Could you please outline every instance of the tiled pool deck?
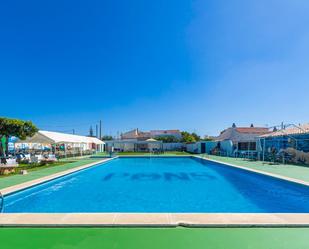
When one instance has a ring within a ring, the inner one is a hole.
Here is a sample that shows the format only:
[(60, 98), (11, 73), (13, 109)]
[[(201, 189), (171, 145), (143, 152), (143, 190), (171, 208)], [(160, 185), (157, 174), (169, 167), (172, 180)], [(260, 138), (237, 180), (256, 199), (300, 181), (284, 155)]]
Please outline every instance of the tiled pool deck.
[(215, 228), (237, 227), (309, 227), (309, 214), (282, 214), (278, 213), (274, 214), (220, 213), (4, 213), (0, 215), (0, 227), (181, 227), (217, 227)]
[[(73, 213), (35, 214), (21, 213), (11, 214), (5, 213), (0, 215), (0, 226), (143, 226), (152, 226), (175, 227), (177, 226), (200, 227), (282, 227), (309, 226), (309, 214), (262, 214), (212, 213), (121, 213)], [(282, 166), (262, 165), (235, 159), (216, 157), (211, 157), (207, 160), (213, 160), (222, 162), (229, 166), (242, 168), (257, 172), (266, 174), (307, 185), (309, 185), (309, 178), (304, 178), (303, 174), (309, 174), (309, 169), (304, 167), (284, 165), (281, 172), (280, 167)], [(28, 181), (24, 180), (18, 182), (19, 178), (12, 176), (12, 186), (6, 180), (6, 188), (0, 189), (2, 193), (7, 194), (71, 173), (97, 164), (111, 160), (105, 159), (83, 162), (78, 162), (82, 165), (67, 165), (67, 169), (59, 172), (42, 170), (41, 175), (37, 174), (34, 176), (28, 177)], [(303, 178), (291, 178), (288, 172), (290, 171), (292, 176), (299, 175)], [(9, 179), (10, 177), (3, 179)]]

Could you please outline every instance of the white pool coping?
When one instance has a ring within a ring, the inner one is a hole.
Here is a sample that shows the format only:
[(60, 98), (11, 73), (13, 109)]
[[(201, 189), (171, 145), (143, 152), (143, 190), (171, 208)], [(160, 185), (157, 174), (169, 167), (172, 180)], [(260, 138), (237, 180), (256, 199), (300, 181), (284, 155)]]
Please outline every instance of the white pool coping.
[(0, 215), (0, 227), (16, 227), (25, 226), (29, 227), (33, 226), (37, 227), (65, 227), (69, 226), (80, 227), (165, 227), (175, 227), (179, 226), (190, 227), (309, 227), (309, 214), (286, 214), (280, 213), (266, 214), (244, 213), (5, 213)]
[(200, 156), (194, 156), (194, 157), (206, 160), (206, 161), (210, 161), (228, 166), (241, 169), (252, 172), (260, 174), (265, 175), (287, 181), (303, 185), (308, 186), (309, 186), (309, 182), (302, 180), (297, 179), (284, 176), (272, 173), (267, 172), (262, 170), (258, 170), (230, 163), (224, 162), (218, 160), (207, 158)]
[[(309, 227), (309, 213), (216, 213), (0, 213), (0, 226), (7, 227), (65, 227), (69, 226), (80, 227), (145, 227), (175, 227), (179, 226), (192, 227)], [(112, 160), (113, 158), (102, 160), (82, 166), (37, 179), (0, 190), (4, 194), (6, 195), (56, 178)], [(193, 156), (195, 157), (229, 166), (238, 168), (253, 172), (270, 176), (304, 185), (309, 186), (308, 182), (265, 172), (240, 166), (222, 162), (198, 156)]]

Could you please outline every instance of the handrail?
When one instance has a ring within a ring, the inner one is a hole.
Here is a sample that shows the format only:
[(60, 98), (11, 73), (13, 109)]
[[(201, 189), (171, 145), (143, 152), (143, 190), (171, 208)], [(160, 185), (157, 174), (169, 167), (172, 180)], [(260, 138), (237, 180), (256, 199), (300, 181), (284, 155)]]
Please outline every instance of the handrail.
[(0, 191), (0, 202), (1, 200), (0, 205), (0, 213), (3, 213), (4, 209), (4, 197)]

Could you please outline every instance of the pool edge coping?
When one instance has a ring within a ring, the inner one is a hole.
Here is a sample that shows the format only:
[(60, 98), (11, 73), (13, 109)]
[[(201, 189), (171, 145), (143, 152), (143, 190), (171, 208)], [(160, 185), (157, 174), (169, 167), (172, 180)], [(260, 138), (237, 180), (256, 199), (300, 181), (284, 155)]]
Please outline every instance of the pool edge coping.
[(52, 213), (4, 213), (0, 215), (0, 227), (180, 227), (232, 227), (309, 227), (309, 214), (303, 213), (294, 214), (280, 213), (193, 213)]
[(302, 180), (281, 175), (268, 172), (261, 170), (254, 169), (243, 166), (241, 166), (231, 163), (226, 162), (222, 162), (218, 160), (213, 159), (195, 155), (193, 157), (221, 164), (232, 167), (244, 170), (255, 173), (268, 176), (273, 178), (277, 178), (278, 179), (283, 180), (294, 183), (299, 184), (306, 186), (309, 186), (309, 182)]

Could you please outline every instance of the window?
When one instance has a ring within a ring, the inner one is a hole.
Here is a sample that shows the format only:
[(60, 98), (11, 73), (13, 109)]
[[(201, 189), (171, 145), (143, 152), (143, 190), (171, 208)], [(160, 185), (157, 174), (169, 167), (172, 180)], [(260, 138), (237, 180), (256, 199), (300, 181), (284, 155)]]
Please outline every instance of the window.
[(239, 142), (238, 145), (238, 150), (255, 151), (256, 149), (256, 142)]

